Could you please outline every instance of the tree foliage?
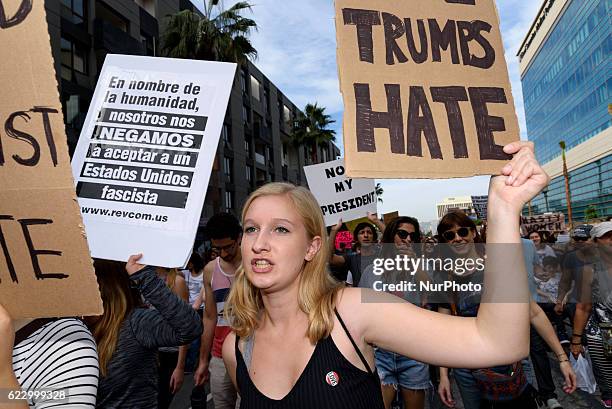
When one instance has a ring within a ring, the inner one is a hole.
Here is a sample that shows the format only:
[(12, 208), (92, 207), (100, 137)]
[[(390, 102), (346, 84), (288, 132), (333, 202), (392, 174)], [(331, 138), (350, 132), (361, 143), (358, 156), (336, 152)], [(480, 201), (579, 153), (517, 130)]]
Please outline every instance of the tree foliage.
[(249, 40), (249, 36), (252, 30), (257, 30), (257, 25), (255, 21), (241, 15), (246, 11), (251, 11), (251, 4), (243, 0), (226, 9), (225, 9), (221, 0), (210, 0), (204, 4), (204, 17), (189, 10), (184, 10), (168, 17), (166, 29), (162, 37), (162, 54), (167, 57), (243, 63), (249, 58), (255, 59), (258, 53)]
[(311, 158), (312, 163), (318, 163), (318, 146), (327, 146), (328, 142), (335, 142), (335, 131), (327, 128), (336, 121), (330, 118), (332, 116), (325, 114), (325, 107), (320, 107), (317, 103), (313, 104), (308, 103), (305, 108), (304, 113), (300, 112), (293, 125), (292, 132), (292, 138), (295, 146), (306, 146), (310, 148)]

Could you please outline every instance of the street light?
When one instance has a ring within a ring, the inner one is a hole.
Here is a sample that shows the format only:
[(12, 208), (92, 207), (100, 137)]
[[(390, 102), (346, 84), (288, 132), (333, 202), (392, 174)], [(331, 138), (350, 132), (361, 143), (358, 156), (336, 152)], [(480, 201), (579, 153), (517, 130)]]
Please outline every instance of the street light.
[(565, 183), (566, 198), (568, 213), (568, 225), (571, 231), (573, 225), (572, 217), (571, 196), (569, 182), (569, 177), (567, 168), (565, 151), (566, 149), (566, 145), (564, 141), (559, 141), (559, 145), (562, 151), (563, 175), (564, 175)]

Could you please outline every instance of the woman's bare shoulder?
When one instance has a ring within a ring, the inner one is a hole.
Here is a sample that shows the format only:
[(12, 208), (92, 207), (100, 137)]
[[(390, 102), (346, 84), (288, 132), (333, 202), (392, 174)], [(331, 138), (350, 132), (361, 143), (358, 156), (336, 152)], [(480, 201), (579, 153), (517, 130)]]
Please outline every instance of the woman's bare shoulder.
[(230, 362), (234, 364), (236, 363), (235, 348), (236, 335), (234, 331), (231, 331), (226, 337), (222, 347), (222, 354), (223, 358), (226, 363)]

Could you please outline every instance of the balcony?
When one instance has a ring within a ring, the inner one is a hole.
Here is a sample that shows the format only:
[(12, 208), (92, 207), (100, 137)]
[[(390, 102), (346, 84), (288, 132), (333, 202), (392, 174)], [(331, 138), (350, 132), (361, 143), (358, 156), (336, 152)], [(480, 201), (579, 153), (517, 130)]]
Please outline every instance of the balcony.
[(265, 156), (262, 154), (256, 152), (255, 155), (255, 161), (260, 164), (265, 166), (266, 162)]
[(105, 20), (98, 18), (94, 20), (94, 48), (106, 50), (106, 51), (119, 54), (144, 55), (144, 51), (139, 41), (133, 38), (127, 33)]

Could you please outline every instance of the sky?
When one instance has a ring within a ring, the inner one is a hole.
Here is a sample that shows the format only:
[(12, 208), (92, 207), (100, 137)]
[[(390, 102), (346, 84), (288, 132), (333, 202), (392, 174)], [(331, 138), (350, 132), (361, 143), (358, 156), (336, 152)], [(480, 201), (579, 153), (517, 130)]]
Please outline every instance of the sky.
[[(251, 40), (258, 52), (258, 57), (255, 64), (281, 91), (299, 107), (303, 108), (306, 104), (315, 102), (324, 107), (336, 122), (332, 127), (336, 132), (337, 144), (342, 151), (342, 118), (343, 108), (338, 79), (333, 0), (290, 1), (284, 0), (251, 0), (253, 7), (251, 17), (258, 23), (258, 30), (251, 34)], [(427, 222), (436, 218), (435, 204), (440, 202), (446, 197), (469, 195), (483, 195), (487, 193), (489, 176), (444, 180), (379, 180), (384, 190), (383, 203), (379, 205), (379, 214), (396, 211), (403, 215), (415, 216), (421, 221)], [(526, 130), (522, 91), (520, 80), (517, 52), (542, 3), (542, 0), (496, 0), (501, 22), (502, 34), (522, 139), (526, 139)], [(203, 0), (191, 0), (200, 8)], [(231, 6), (235, 1), (225, 0), (225, 7)]]

